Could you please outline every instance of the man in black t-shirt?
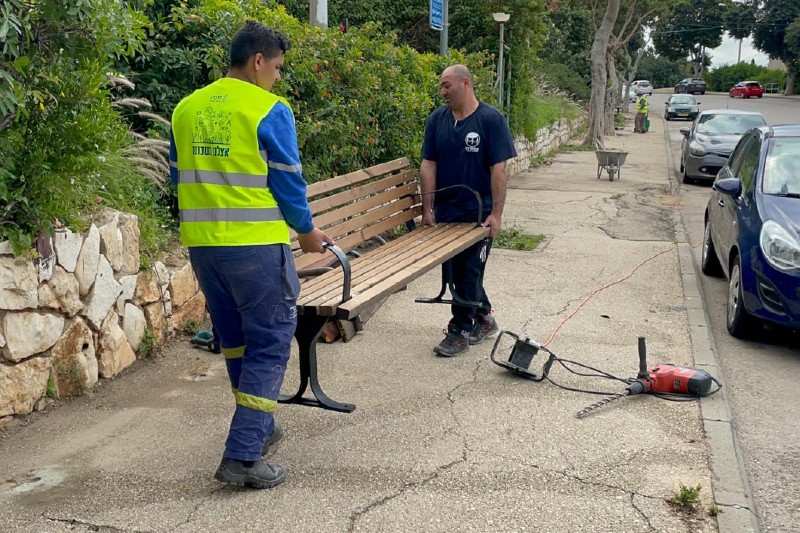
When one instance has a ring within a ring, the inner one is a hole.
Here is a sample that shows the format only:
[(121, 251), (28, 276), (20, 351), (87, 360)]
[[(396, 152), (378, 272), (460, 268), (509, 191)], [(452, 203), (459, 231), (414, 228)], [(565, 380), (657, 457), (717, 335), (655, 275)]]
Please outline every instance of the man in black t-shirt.
[(438, 355), (452, 357), (468, 350), (470, 344), (480, 343), (498, 330), (488, 298), (483, 287), (484, 272), (493, 237), (499, 232), (506, 195), (506, 162), (517, 155), (507, 121), (500, 112), (488, 104), (478, 101), (474, 93), (471, 74), (464, 65), (454, 65), (445, 69), (440, 78), (440, 93), (447, 104), (432, 112), (427, 119), (420, 172), (423, 197), (423, 225), (433, 225), (437, 222), (474, 222), (478, 220), (479, 206), (474, 191), (480, 196), (481, 225), (490, 228), (490, 236), (451, 259), (454, 286), (459, 297), (465, 300), (481, 302), (481, 309), (452, 305), (452, 317), (448, 325), (445, 339), (433, 350)]

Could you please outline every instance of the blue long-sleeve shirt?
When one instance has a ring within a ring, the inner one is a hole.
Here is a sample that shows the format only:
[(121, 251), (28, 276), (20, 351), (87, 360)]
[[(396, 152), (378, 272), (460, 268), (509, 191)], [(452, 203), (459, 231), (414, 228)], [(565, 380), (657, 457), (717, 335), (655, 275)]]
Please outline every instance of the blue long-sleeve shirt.
[[(266, 151), (268, 159), (268, 175), (267, 180), (269, 188), (289, 226), (299, 233), (309, 233), (314, 228), (311, 211), (306, 198), (307, 187), (303, 177), (297, 142), (294, 116), (288, 106), (282, 102), (277, 102), (260, 122), (257, 128), (257, 134), (260, 149)], [(170, 178), (177, 188), (179, 174), (178, 167), (178, 154), (174, 136), (170, 133)]]

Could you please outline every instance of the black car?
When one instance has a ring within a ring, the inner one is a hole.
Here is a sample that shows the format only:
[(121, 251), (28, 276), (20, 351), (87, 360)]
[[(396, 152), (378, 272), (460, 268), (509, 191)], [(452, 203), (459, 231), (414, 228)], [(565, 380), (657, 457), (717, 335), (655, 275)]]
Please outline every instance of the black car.
[(704, 95), (706, 91), (706, 84), (704, 80), (700, 79), (693, 79), (687, 78), (680, 81), (675, 87), (675, 93), (696, 94)]

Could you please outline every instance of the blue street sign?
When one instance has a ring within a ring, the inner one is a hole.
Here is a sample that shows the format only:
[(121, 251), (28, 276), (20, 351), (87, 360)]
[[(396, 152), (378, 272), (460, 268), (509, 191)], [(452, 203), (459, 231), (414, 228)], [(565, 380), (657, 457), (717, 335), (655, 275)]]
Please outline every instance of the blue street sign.
[(431, 28), (440, 32), (443, 28), (443, 7), (442, 0), (430, 0), (430, 10), (429, 23)]

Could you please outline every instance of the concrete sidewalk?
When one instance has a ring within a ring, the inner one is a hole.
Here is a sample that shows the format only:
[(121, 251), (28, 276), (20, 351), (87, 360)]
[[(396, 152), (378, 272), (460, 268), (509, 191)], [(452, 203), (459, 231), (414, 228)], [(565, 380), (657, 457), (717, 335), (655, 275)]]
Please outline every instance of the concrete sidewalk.
[[(433, 271), (390, 299), (351, 343), (320, 346), (320, 376), (327, 393), (334, 399), (356, 403), (358, 409), (349, 415), (296, 406), (282, 406), (278, 412), (287, 436), (270, 455), (290, 470), (286, 484), (269, 491), (236, 490), (213, 481), (233, 404), (221, 358), (189, 347), (185, 339), (168, 345), (155, 360), (138, 362), (120, 378), (103, 384), (92, 396), (66, 401), (0, 433), (0, 514), (0, 530), (31, 532), (90, 531), (180, 532), (517, 531), (558, 532), (717, 532), (717, 522), (705, 512), (713, 502), (709, 456), (698, 402), (673, 403), (650, 396), (624, 398), (579, 421), (574, 413), (599, 398), (520, 379), (490, 362), (491, 341), (453, 359), (437, 358), (432, 352), (450, 315), (445, 307), (414, 304), (413, 298), (438, 293), (439, 273)], [(672, 211), (678, 199), (671, 193), (662, 121), (654, 120), (649, 134), (623, 133), (605, 144), (630, 151), (619, 181), (597, 179), (595, 153), (576, 151), (511, 179), (504, 225), (548, 236), (537, 252), (493, 249), (485, 281), (501, 327), (543, 342), (594, 291), (606, 285), (557, 331), (549, 347), (559, 356), (596, 367), (623, 378), (637, 375), (637, 336), (647, 337), (648, 361), (694, 365), (687, 310)], [(573, 375), (555, 364), (549, 378), (565, 386), (606, 391), (622, 391), (622, 383)], [(703, 510), (686, 515), (666, 501), (677, 493), (679, 484), (702, 485)], [(295, 387), (297, 371), (291, 368), (284, 389)], [(544, 358), (538, 355), (531, 367), (538, 370)]]

